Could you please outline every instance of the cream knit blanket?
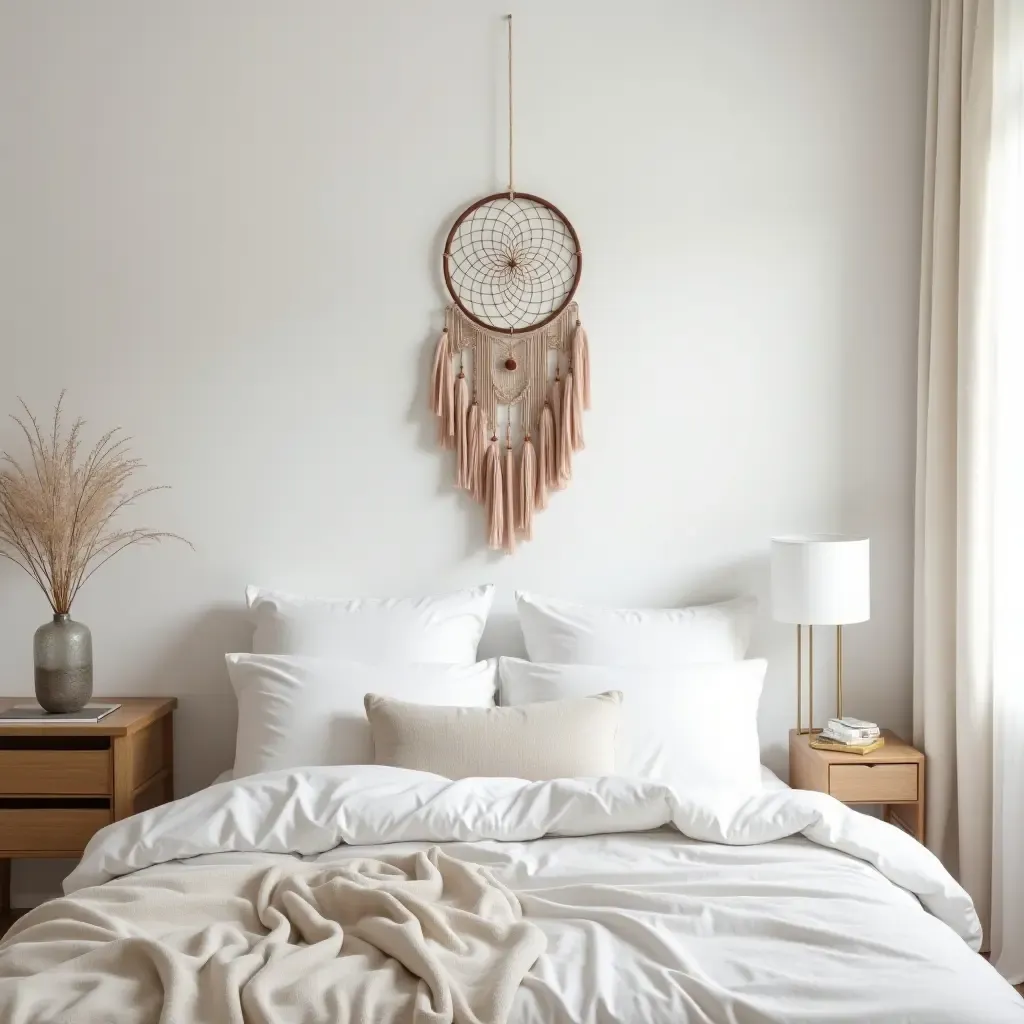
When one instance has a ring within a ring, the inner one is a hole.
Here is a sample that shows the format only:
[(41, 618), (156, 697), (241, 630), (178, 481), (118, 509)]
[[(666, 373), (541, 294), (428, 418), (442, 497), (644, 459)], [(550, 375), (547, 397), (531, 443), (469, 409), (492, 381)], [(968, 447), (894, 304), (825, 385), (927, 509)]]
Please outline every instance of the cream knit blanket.
[(518, 899), (483, 868), (452, 859), (436, 848), (407, 856), (352, 860), (340, 866), (159, 867), (47, 903), (20, 920), (0, 946), (0, 1019), (11, 1024), (32, 1021), (215, 1024), (307, 1024), (326, 1021), (383, 1024), (505, 1024), (519, 983), (546, 946), (539, 927), (523, 920)]

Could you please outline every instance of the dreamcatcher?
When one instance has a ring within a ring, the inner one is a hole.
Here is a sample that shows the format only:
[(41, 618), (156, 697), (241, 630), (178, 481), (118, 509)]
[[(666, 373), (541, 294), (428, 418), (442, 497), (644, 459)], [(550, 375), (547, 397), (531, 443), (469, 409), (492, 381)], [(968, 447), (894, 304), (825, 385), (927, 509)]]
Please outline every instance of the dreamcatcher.
[(556, 206), (537, 196), (515, 192), (513, 185), (512, 82), (512, 17), (508, 15), (509, 190), (477, 200), (455, 219), (441, 256), (445, 283), (452, 298), (433, 362), (430, 403), (438, 419), (441, 446), (455, 450), (456, 486), (467, 490), (486, 507), (489, 547), (513, 552), (517, 534), (532, 538), (534, 510), (546, 508), (551, 491), (566, 487), (571, 478), (573, 453), (584, 447), (582, 414), (590, 405), (590, 369), (588, 343), (574, 298), (582, 268), (582, 251), (574, 227)]

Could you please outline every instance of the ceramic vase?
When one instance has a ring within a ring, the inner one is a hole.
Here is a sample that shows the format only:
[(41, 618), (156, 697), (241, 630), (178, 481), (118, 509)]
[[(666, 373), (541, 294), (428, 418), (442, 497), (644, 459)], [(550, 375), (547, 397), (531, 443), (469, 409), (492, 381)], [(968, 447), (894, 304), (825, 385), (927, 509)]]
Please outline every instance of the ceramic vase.
[(35, 693), (37, 701), (46, 712), (65, 713), (79, 710), (86, 705), (92, 695), (93, 662), (91, 634), (87, 626), (71, 619), (68, 614), (54, 614), (52, 622), (42, 625), (34, 634)]

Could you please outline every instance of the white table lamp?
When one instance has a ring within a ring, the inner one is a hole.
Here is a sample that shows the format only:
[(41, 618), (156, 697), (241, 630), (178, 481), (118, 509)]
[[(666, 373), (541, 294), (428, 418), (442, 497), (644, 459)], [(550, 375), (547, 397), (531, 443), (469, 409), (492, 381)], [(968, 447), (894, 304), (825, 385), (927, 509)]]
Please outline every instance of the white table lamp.
[[(773, 538), (771, 542), (771, 587), (773, 616), (777, 621), (797, 624), (797, 729), (799, 733), (814, 733), (814, 680), (813, 625), (836, 625), (836, 693), (837, 717), (843, 717), (842, 660), (843, 625), (865, 621), (870, 617), (869, 539), (836, 535), (809, 535)], [(809, 700), (809, 727), (804, 730), (802, 716), (803, 626), (808, 626)]]

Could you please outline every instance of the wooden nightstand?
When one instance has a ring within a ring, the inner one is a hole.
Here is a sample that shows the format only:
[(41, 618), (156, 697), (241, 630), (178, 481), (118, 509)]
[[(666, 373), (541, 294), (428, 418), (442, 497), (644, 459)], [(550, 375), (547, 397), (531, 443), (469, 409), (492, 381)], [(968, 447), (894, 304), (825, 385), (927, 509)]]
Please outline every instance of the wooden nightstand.
[[(177, 704), (176, 698), (95, 698), (123, 706), (95, 724), (39, 725), (0, 723), (0, 919), (10, 914), (10, 866), (12, 858), (79, 858), (91, 836), (105, 825), (173, 799), (173, 711)], [(21, 698), (0, 698), (0, 709), (25, 700)]]
[(813, 790), (827, 793), (847, 804), (875, 804), (883, 806), (885, 819), (901, 827), (924, 843), (925, 756), (889, 730), (883, 730), (885, 746), (867, 755), (848, 754), (811, 748), (808, 734), (798, 734), (795, 729), (790, 731), (789, 746), (790, 786), (795, 789)]

